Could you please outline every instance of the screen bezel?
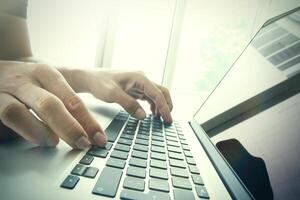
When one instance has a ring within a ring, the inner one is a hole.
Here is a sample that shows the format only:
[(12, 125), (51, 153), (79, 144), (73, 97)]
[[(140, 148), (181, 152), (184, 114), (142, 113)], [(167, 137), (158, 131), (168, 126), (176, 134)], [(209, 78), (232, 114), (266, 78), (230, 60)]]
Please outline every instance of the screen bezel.
[(237, 61), (240, 57), (245, 51), (257, 35), (261, 29), (271, 24), (284, 17), (300, 10), (300, 6), (296, 8), (284, 13), (270, 19), (265, 22), (253, 37), (232, 65), (206, 99), (201, 105), (199, 109), (195, 113), (191, 122), (189, 122), (190, 125), (198, 139), (200, 143), (206, 152), (209, 158), (229, 193), (233, 199), (254, 199), (253, 195), (250, 192), (239, 177), (235, 172), (227, 161), (213, 143), (210, 138), (201, 125), (197, 120), (197, 115), (201, 110), (202, 106), (209, 100), (209, 98), (214, 92), (218, 86), (234, 66)]

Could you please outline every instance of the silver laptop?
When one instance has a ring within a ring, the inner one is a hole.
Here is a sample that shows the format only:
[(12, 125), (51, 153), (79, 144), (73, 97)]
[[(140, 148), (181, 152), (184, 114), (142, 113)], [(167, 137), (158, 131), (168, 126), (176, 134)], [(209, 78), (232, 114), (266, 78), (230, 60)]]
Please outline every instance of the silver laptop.
[(41, 148), (20, 139), (0, 144), (0, 199), (40, 199), (154, 199), (173, 199), (177, 200), (200, 199), (298, 199), (300, 195), (300, 133), (300, 88), (300, 12), (298, 8), (266, 22), (219, 83), (191, 120), (166, 124), (158, 117), (150, 115), (145, 120), (138, 120), (131, 117), (117, 106), (105, 104), (87, 96), (83, 96), (86, 103), (100, 124), (106, 128), (109, 142), (105, 148), (92, 147), (84, 152), (72, 150), (62, 140), (56, 148)]

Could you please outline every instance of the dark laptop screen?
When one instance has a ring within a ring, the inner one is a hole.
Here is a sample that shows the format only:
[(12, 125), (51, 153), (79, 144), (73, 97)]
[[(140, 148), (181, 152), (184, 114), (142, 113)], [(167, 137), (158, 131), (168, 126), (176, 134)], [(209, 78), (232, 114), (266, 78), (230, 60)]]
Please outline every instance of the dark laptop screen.
[(300, 94), (296, 92), (290, 95), (289, 97), (279, 101), (266, 109), (253, 115), (231, 127), (212, 134), (206, 129), (212, 130), (214, 125), (220, 125), (212, 119), (229, 109), (266, 90), (299, 75), (300, 69), (300, 11), (291, 14), (265, 26), (258, 33), (244, 52), (197, 113), (195, 118), (199, 124), (205, 125), (204, 127), (213, 142), (234, 171), (248, 189), (256, 199), (299, 199), (300, 195)]

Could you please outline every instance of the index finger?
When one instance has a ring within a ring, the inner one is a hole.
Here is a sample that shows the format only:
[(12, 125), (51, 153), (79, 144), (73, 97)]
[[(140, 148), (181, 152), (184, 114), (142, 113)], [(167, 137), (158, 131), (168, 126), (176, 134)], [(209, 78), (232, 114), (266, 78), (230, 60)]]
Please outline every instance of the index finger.
[(163, 119), (168, 123), (172, 123), (173, 120), (172, 119), (170, 109), (168, 104), (163, 94), (158, 88), (158, 87), (153, 84), (152, 82), (147, 79), (146, 80), (143, 86), (144, 86), (144, 94), (150, 98), (154, 103), (158, 111)]
[[(107, 139), (106, 135), (94, 117), (90, 113), (82, 101), (60, 73), (53, 70), (49, 70), (51, 71), (46, 74), (41, 72), (37, 78), (44, 88), (57, 96), (63, 103), (67, 109), (71, 114), (80, 124), (86, 132), (90, 140), (95, 144), (102, 147), (106, 146)], [(50, 72), (53, 76), (48, 76)]]

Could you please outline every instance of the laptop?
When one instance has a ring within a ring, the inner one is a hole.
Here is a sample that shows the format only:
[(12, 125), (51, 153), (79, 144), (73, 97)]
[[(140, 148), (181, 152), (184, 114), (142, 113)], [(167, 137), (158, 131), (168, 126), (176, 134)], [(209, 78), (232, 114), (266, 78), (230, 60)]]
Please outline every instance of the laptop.
[(175, 121), (171, 124), (166, 124), (157, 116), (150, 115), (143, 120), (138, 120), (130, 116), (115, 105), (109, 105), (84, 95), (83, 97), (90, 110), (109, 135), (106, 148), (92, 147), (85, 151), (72, 150), (62, 140), (56, 148), (44, 148), (35, 146), (21, 139), (0, 144), (0, 197), (5, 200), (16, 199), (125, 199), (173, 199), (178, 200), (209, 199), (297, 199), (300, 195), (300, 159), (299, 155), (300, 137), (300, 94), (300, 7), (266, 22), (243, 51), (206, 100), (195, 113), (194, 117), (188, 121)]

